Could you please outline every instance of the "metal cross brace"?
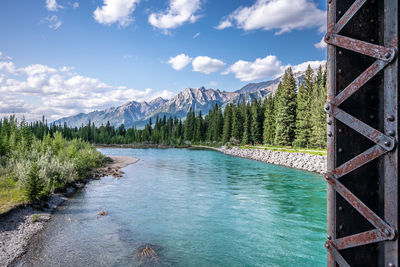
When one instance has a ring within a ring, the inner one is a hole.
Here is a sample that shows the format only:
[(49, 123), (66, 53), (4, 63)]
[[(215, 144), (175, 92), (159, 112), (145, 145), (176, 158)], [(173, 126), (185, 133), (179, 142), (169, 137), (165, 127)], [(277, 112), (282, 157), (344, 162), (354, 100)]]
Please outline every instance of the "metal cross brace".
[[(340, 109), (338, 106), (357, 91), (395, 59), (397, 55), (396, 47), (386, 47), (377, 45), (340, 35), (338, 34), (367, 1), (365, 0), (356, 0), (336, 24), (330, 27), (331, 31), (326, 34), (325, 41), (330, 45), (342, 48), (378, 59), (374, 63), (361, 74), (342, 91), (326, 104), (325, 109), (331, 116), (374, 142), (376, 145), (336, 168), (331, 172), (326, 174), (325, 177), (329, 184), (351, 205), (365, 218), (375, 227), (375, 229), (349, 236), (344, 237), (334, 240), (328, 239), (325, 245), (329, 252), (340, 266), (350, 266), (339, 252), (340, 250), (364, 245), (387, 240), (392, 240), (396, 238), (396, 232), (394, 228), (383, 220), (369, 208), (337, 179), (357, 169), (371, 161), (381, 156), (395, 148), (395, 139), (382, 133)], [(328, 132), (328, 136), (332, 136), (332, 132)]]

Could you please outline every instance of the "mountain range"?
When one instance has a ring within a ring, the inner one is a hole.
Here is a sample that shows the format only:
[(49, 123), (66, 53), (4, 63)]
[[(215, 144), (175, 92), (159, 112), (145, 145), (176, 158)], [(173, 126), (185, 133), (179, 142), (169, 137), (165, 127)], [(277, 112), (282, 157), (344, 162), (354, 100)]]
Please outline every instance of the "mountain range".
[[(108, 121), (112, 126), (117, 127), (123, 123), (127, 128), (134, 126), (141, 128), (146, 124), (150, 118), (154, 119), (157, 116), (175, 116), (179, 118), (185, 118), (191, 107), (197, 113), (201, 111), (205, 116), (215, 104), (224, 106), (230, 103), (234, 104), (251, 102), (255, 99), (263, 99), (269, 95), (274, 94), (282, 78), (282, 76), (272, 80), (258, 83), (250, 83), (239, 89), (233, 92), (221, 91), (219, 89), (193, 88), (186, 88), (171, 99), (167, 100), (160, 97), (148, 102), (141, 102), (131, 101), (121, 106), (98, 111), (97, 110), (89, 113), (82, 113), (54, 121), (55, 124), (64, 124), (64, 122), (70, 127), (78, 127), (88, 124), (89, 120), (97, 126), (106, 125)], [(299, 85), (303, 81), (305, 72), (296, 72), (295, 77)]]

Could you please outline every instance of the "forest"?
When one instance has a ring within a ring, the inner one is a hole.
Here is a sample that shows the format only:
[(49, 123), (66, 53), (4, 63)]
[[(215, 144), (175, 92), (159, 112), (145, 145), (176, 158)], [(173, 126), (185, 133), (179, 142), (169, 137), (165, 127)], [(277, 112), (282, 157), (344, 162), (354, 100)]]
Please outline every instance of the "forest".
[[(76, 138), (98, 144), (161, 144), (169, 146), (178, 146), (195, 144), (216, 145), (229, 144), (233, 145), (260, 144), (283, 146), (290, 146), (302, 148), (326, 148), (326, 114), (323, 107), (326, 100), (326, 74), (321, 65), (316, 76), (309, 65), (303, 81), (298, 88), (291, 68), (287, 69), (281, 82), (274, 96), (267, 97), (264, 101), (256, 100), (251, 103), (229, 104), (223, 108), (216, 104), (209, 113), (204, 116), (201, 111), (197, 113), (195, 109), (190, 109), (185, 120), (175, 117), (157, 116), (154, 122), (150, 119), (148, 124), (142, 129), (133, 128), (126, 129), (123, 124), (115, 128), (108, 123), (97, 127), (91, 122), (78, 128), (68, 128), (66, 124), (62, 125), (50, 125), (48, 131), (51, 136), (58, 131), (65, 139), (72, 140)], [(30, 125), (31, 131), (41, 139), (47, 133), (41, 128), (47, 124), (44, 120)]]
[[(94, 168), (102, 166), (105, 162), (105, 158), (101, 153), (97, 151), (93, 145), (80, 139), (66, 140), (59, 131), (51, 134), (49, 128), (42, 123), (29, 125), (24, 121), (18, 122), (14, 115), (0, 121), (0, 214), (19, 204), (29, 202), (37, 202), (45, 198), (52, 193), (62, 190), (67, 184), (83, 180), (87, 178), (90, 171)], [(33, 125), (39, 125), (35, 129)]]

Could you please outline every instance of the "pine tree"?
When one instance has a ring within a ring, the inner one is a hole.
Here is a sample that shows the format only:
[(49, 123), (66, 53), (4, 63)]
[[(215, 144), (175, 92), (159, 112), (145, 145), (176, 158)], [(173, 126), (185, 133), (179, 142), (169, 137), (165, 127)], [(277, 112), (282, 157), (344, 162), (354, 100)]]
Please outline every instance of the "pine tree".
[(251, 109), (251, 119), (252, 117), (251, 124), (251, 140), (254, 144), (258, 144), (262, 143), (262, 137), (263, 133), (262, 129), (263, 118), (264, 114), (263, 114), (261, 106), (261, 102), (256, 99), (255, 99), (252, 104)]
[(283, 81), (280, 87), (279, 98), (277, 99), (276, 112), (276, 119), (275, 142), (276, 144), (286, 146), (291, 145), (294, 139), (295, 135), (296, 109), (296, 81), (293, 74), (292, 69), (289, 67), (285, 72), (284, 76)]
[(35, 201), (39, 200), (41, 192), (42, 192), (43, 188), (43, 184), (42, 184), (38, 173), (39, 171), (38, 167), (36, 163), (32, 163), (29, 171), (25, 187), (25, 193), (29, 200), (31, 201)]
[(265, 101), (265, 111), (264, 116), (264, 118), (265, 116), (263, 128), (264, 126), (263, 135), (263, 143), (266, 144), (270, 144), (270, 145), (274, 143), (275, 131), (275, 124), (274, 103), (274, 99), (270, 95)]
[(203, 119), (201, 110), (200, 110), (198, 115), (196, 119), (196, 128), (195, 141), (200, 142), (204, 140), (204, 121)]
[(244, 128), (242, 142), (240, 143), (245, 144), (249, 144), (251, 139), (251, 111), (250, 113), (251, 108), (249, 104), (245, 105), (244, 105), (243, 111), (244, 119)]
[(229, 104), (225, 107), (224, 114), (224, 122), (223, 129), (222, 140), (223, 144), (228, 143), (231, 137), (232, 119), (232, 106), (233, 105)]
[(232, 111), (232, 124), (231, 133), (233, 138), (239, 143), (242, 138), (243, 134), (243, 123), (244, 123), (242, 111), (242, 106), (238, 104), (239, 105), (233, 106)]
[(324, 111), (324, 105), (326, 101), (327, 94), (326, 89), (326, 71), (324, 72), (322, 71), (322, 67), (320, 66), (314, 85), (313, 94), (311, 119), (312, 121), (311, 142), (314, 147), (322, 148), (326, 147), (326, 115)]
[(312, 123), (311, 119), (312, 109), (311, 111), (314, 85), (313, 70), (309, 64), (305, 74), (304, 82), (301, 85), (298, 90), (297, 99), (297, 106), (296, 129), (296, 138), (293, 144), (298, 147), (309, 147), (310, 143), (310, 139), (312, 127)]

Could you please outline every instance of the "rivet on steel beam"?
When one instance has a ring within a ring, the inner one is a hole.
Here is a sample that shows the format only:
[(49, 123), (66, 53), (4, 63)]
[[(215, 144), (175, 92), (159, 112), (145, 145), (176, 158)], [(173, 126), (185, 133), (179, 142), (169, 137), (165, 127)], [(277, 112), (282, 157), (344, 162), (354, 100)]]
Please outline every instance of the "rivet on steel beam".
[(332, 125), (332, 123), (333, 123), (331, 119), (328, 119), (327, 122), (328, 125)]
[(331, 131), (329, 131), (327, 135), (330, 137), (332, 137), (332, 135), (333, 135)]
[(374, 19), (371, 19), (370, 22), (373, 23), (374, 23)]
[(341, 50), (338, 52), (340, 56), (341, 55), (342, 55), (343, 52)]
[(374, 115), (370, 115), (370, 117), (369, 115), (370, 119), (374, 119)]
[(341, 15), (342, 13), (342, 11), (338, 11), (338, 15)]
[(342, 147), (341, 149), (340, 147), (338, 150), (339, 153), (342, 153), (343, 151)]
[(342, 133), (343, 130), (340, 128), (338, 130), (339, 133)]
[(395, 267), (395, 265), (391, 262), (389, 262), (388, 265), (388, 267)]
[(390, 130), (389, 132), (388, 130), (388, 135), (393, 137), (394, 135), (395, 137), (395, 131), (394, 130)]
[(324, 106), (324, 108), (327, 112), (328, 111), (330, 110), (330, 106), (327, 102)]
[(391, 57), (391, 53), (389, 52), (388, 52), (384, 55), (386, 59), (389, 59)]
[(340, 205), (338, 208), (339, 211), (342, 211), (343, 209), (342, 205), (341, 207)]
[(375, 98), (375, 96), (373, 95), (369, 97), (371, 98), (369, 99), (374, 100)]
[(327, 235), (327, 239), (330, 240), (333, 238), (329, 235)]
[(342, 230), (343, 229), (343, 225), (341, 223), (339, 226), (339, 230)]
[(384, 145), (388, 147), (392, 144), (388, 141), (385, 141), (384, 144)]
[(328, 0), (328, 3), (331, 4), (332, 2), (332, 0)]
[(342, 73), (342, 69), (338, 69), (338, 73), (341, 74)]
[(387, 120), (391, 122), (393, 122), (395, 119), (393, 115), (389, 115), (391, 116), (388, 116)]
[(389, 229), (385, 229), (384, 232), (386, 236), (390, 237), (391, 235), (391, 233)]
[(325, 41), (329, 41), (331, 37), (331, 34), (329, 33), (328, 32), (325, 36)]
[(330, 247), (329, 243), (326, 242), (325, 245), (325, 246), (328, 250)]

